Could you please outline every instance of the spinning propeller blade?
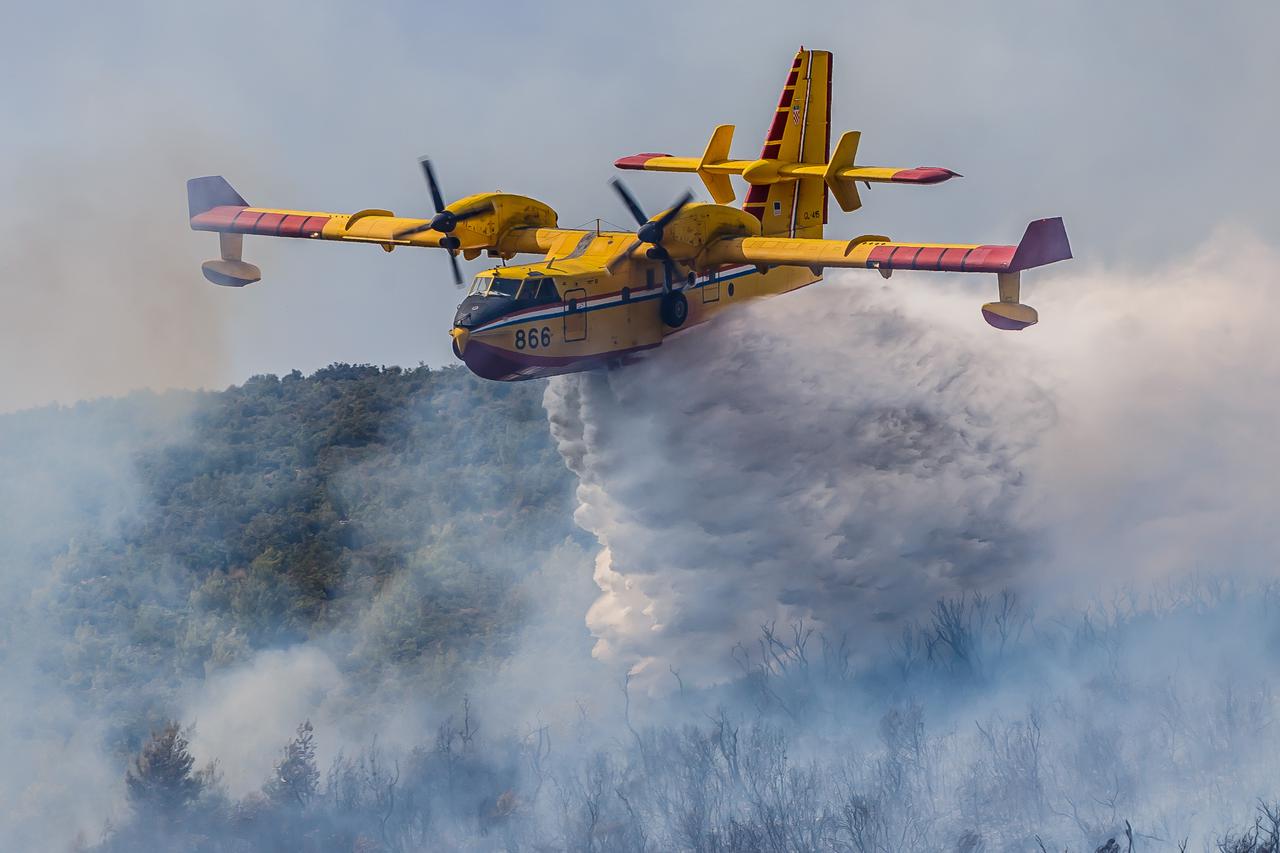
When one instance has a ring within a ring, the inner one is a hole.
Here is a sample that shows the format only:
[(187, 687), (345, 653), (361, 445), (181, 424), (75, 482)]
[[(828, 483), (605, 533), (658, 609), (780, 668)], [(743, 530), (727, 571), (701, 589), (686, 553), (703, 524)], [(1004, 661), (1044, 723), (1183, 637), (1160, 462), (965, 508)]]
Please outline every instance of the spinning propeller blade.
[(396, 232), (393, 236), (398, 239), (429, 231), (435, 231), (443, 235), (439, 245), (448, 251), (455, 284), (461, 288), (464, 282), (457, 256), (461, 243), (459, 239), (451, 234), (458, 223), (494, 211), (493, 202), (487, 201), (456, 212), (447, 210), (430, 159), (424, 156), (420, 161), (435, 209), (435, 215), (426, 223)]
[(651, 246), (646, 253), (649, 258), (662, 261), (664, 268), (664, 289), (670, 293), (676, 270), (675, 262), (662, 244), (665, 229), (693, 198), (693, 194), (686, 190), (673, 206), (656, 218), (649, 218), (625, 185), (619, 178), (609, 181), (640, 226), (636, 233), (636, 239), (606, 264), (607, 271), (611, 272), (640, 246), (647, 243)]
[(609, 181), (622, 199), (624, 204), (632, 214), (638, 225), (643, 226), (647, 222), (649, 218), (643, 211), (639, 204), (624, 183), (619, 178), (614, 178)]
[(436, 214), (443, 212), (445, 205), (430, 159), (426, 157), (422, 157), (419, 162), (421, 166), (430, 191)]

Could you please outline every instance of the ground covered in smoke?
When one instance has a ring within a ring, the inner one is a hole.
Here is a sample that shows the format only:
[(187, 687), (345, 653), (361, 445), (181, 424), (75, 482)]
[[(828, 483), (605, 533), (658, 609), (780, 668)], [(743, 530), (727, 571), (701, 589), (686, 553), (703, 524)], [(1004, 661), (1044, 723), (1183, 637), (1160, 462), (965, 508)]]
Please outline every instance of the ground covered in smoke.
[[(4, 749), (5, 847), (49, 848), (80, 838), (103, 849), (1035, 850), (1095, 849), (1131, 830), (1135, 849), (1204, 849), (1234, 833), (1231, 850), (1274, 850), (1275, 755), (1279, 752), (1280, 596), (1275, 583), (1273, 401), (1256, 393), (1280, 379), (1260, 326), (1279, 300), (1273, 254), (1240, 240), (1230, 258), (1206, 253), (1158, 276), (1073, 274), (1036, 291), (1046, 326), (1018, 336), (993, 336), (977, 324), (972, 295), (924, 297), (892, 284), (836, 279), (681, 337), (624, 371), (517, 386), (478, 382), (459, 372), (334, 367), (312, 376), (260, 377), (221, 394), (150, 395), (0, 418), (5, 514), (3, 676)], [(1093, 320), (1119, 291), (1130, 308)], [(1255, 310), (1215, 314), (1225, 298)]]
[(506, 716), (498, 705), (464, 703), (409, 750), (372, 745), (324, 764), (314, 754), (325, 733), (305, 723), (281, 750), (259, 793), (231, 799), (212, 769), (175, 801), (151, 793), (133, 797), (138, 817), (103, 845), (110, 851), (160, 843), (176, 849), (459, 850), (960, 850), (1098, 849), (1129, 831), (1140, 849), (1199, 849), (1234, 832), (1247, 840), (1232, 851), (1274, 851), (1280, 809), (1255, 802), (1258, 791), (1274, 790), (1276, 655), (1280, 648), (1280, 591), (1200, 584), (1148, 601), (1121, 600), (1066, 620), (1040, 620), (1006, 596), (943, 602), (871, 665), (856, 669), (841, 646), (798, 625), (762, 635), (746, 675), (729, 689), (679, 691), (658, 707), (596, 716), (584, 710), (570, 722), (533, 721), (517, 731), (491, 730), (487, 720)]

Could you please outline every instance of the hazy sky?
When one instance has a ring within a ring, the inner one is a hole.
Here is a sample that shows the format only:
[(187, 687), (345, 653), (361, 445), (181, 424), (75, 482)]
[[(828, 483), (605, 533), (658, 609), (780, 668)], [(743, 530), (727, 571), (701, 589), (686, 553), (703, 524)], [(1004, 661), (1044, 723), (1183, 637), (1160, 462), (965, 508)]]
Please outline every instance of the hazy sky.
[[(1264, 3), (886, 3), (412, 4), (223, 3), (7, 4), (0, 40), (0, 191), (7, 200), (0, 216), (0, 410), (155, 386), (223, 386), (257, 372), (309, 371), (332, 361), (449, 364), (447, 328), (457, 297), (440, 254), (249, 238), (245, 256), (263, 268), (264, 282), (239, 291), (206, 284), (198, 264), (216, 254), (216, 238), (187, 230), (184, 179), (223, 173), (251, 203), (342, 211), (378, 206), (421, 215), (429, 204), (414, 158), (432, 154), (448, 196), (498, 188), (543, 198), (570, 227), (598, 216), (626, 220), (606, 183), (616, 156), (650, 149), (697, 155), (717, 122), (738, 124), (737, 156), (754, 156), (792, 53), (800, 44), (835, 51), (834, 130), (862, 130), (861, 159), (873, 165), (949, 165), (967, 177), (933, 189), (874, 187), (862, 212), (833, 220), (832, 234), (885, 233), (900, 239), (1013, 242), (1030, 217), (1064, 214), (1080, 265), (1138, 268), (1187, 254), (1222, 225), (1250, 224), (1265, 242), (1280, 243), (1280, 184), (1271, 165), (1280, 128), (1276, 95), (1280, 6)], [(629, 182), (656, 209), (690, 182), (687, 176), (635, 176)], [(902, 287), (982, 287), (939, 277), (901, 276)]]

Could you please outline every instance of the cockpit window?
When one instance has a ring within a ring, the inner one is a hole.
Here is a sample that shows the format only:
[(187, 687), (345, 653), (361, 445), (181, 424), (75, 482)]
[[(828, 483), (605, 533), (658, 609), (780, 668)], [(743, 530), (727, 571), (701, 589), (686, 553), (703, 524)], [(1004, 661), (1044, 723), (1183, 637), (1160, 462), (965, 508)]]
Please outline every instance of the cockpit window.
[(486, 292), (486, 296), (494, 296), (515, 297), (519, 291), (522, 280), (515, 278), (501, 278), (496, 276), (491, 279), (490, 285)]
[(552, 279), (548, 277), (534, 276), (526, 278), (496, 276), (478, 276), (474, 279), (467, 296), (476, 296), (517, 298), (520, 302), (530, 302), (534, 304), (542, 304), (553, 303), (559, 300), (559, 295)]
[(559, 297), (552, 279), (541, 276), (541, 278), (532, 278), (527, 281), (522, 296), (536, 304), (544, 304), (558, 301)]

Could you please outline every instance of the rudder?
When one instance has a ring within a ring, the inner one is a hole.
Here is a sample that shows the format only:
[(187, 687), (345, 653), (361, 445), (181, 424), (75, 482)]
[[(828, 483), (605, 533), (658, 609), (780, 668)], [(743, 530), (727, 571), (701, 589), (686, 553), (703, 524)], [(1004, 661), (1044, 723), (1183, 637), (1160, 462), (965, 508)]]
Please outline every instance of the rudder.
[[(802, 47), (796, 55), (785, 83), (761, 153), (759, 177), (763, 178), (779, 164), (802, 162), (827, 163), (829, 152), (832, 54), (827, 51), (810, 51)], [(805, 238), (821, 237), (827, 217), (827, 195), (825, 183), (818, 177), (751, 185), (743, 208), (761, 220), (763, 234)], [(750, 181), (752, 168), (743, 174)]]

